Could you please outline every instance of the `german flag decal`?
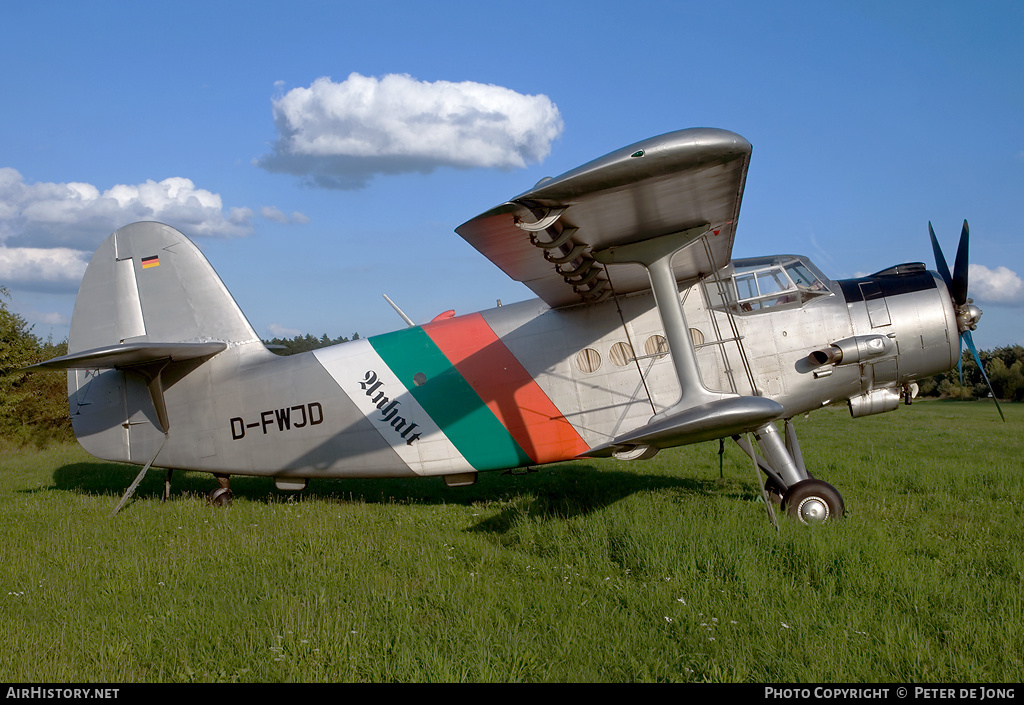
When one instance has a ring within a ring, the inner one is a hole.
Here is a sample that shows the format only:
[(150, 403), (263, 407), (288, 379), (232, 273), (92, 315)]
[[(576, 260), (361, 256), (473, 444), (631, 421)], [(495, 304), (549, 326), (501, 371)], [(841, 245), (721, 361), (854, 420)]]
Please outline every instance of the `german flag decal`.
[(142, 269), (146, 269), (159, 266), (160, 262), (158, 256), (152, 256), (148, 257), (141, 258)]

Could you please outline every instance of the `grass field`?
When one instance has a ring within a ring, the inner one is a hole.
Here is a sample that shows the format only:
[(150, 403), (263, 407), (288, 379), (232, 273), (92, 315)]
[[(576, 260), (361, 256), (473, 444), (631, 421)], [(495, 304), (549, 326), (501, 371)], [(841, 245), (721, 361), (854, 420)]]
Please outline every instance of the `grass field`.
[(159, 503), (164, 472), (152, 470), (133, 501), (115, 518), (109, 513), (139, 469), (94, 460), (76, 446), (6, 451), (0, 461), (0, 509), (5, 527), (0, 556), (0, 679), (10, 682), (355, 681), (527, 681), (1018, 682), (1024, 680), (1024, 405), (1004, 405), (1008, 423), (1001, 423), (991, 402), (920, 402), (889, 414), (852, 421), (844, 409), (827, 409), (796, 423), (810, 470), (842, 491), (849, 517), (836, 525), (807, 528), (780, 517), (777, 530), (768, 520), (749, 459), (730, 441), (720, 477), (717, 442), (663, 452), (648, 462), (595, 461), (557, 465), (526, 475), (485, 474), (474, 487), (447, 490), (441, 481), (314, 481), (301, 496), (279, 493), (268, 479), (236, 478), (231, 508), (213, 508), (204, 499), (216, 483), (210, 475), (177, 472), (172, 502)]

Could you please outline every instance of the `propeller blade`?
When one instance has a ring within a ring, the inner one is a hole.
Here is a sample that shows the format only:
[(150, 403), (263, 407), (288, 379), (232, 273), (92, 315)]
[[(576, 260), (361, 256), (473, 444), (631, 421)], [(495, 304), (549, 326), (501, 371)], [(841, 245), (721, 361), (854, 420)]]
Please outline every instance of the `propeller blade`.
[(997, 409), (1003, 421), (1005, 422), (1005, 417), (1000, 407), (994, 391), (987, 375), (982, 365), (980, 358), (973, 342), (970, 330), (962, 332), (961, 337), (967, 344), (991, 393)]
[(952, 291), (952, 278), (947, 264), (933, 230), (930, 220), (928, 226), (935, 260), (938, 273), (941, 275), (948, 288)]
[(968, 287), (968, 242), (969, 238), (968, 223), (964, 220), (960, 239), (954, 265), (951, 292), (953, 299), (957, 306), (961, 306), (966, 303)]

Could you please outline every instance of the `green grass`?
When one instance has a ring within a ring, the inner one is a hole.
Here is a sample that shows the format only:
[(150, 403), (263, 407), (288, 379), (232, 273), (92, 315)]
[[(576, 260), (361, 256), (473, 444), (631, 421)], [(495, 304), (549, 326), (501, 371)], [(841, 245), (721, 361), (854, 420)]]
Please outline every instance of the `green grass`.
[(720, 479), (716, 442), (663, 452), (651, 461), (562, 463), (524, 476), (485, 474), (475, 486), (449, 491), (440, 480), (314, 481), (302, 495), (280, 494), (267, 479), (235, 478), (233, 506), (218, 510), (204, 501), (215, 480), (201, 473), (176, 473), (172, 502), (159, 503), (163, 472), (152, 470), (132, 502), (114, 518), (110, 512), (138, 468), (96, 461), (72, 444), (38, 451), (8, 450), (0, 461), (0, 506), (6, 531), (0, 552), (0, 677), (9, 682), (354, 681), (538, 681), (1019, 682), (1024, 679), (1024, 528), (1024, 406), (1005, 404), (1008, 423), (1000, 423), (992, 403), (924, 402), (885, 415), (852, 421), (844, 409), (828, 409), (796, 422), (811, 473), (839, 487), (849, 515), (838, 525), (806, 528), (780, 517), (777, 531), (768, 520), (749, 460), (730, 442)]

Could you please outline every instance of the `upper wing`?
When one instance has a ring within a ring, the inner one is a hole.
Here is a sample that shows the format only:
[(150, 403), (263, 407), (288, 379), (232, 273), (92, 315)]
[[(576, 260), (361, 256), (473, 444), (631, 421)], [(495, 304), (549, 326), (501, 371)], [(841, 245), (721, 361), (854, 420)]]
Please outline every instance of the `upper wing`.
[[(710, 128), (693, 128), (665, 134), (625, 147), (554, 178), (542, 180), (536, 187), (478, 216), (458, 227), (455, 231), (511, 277), (523, 282), (552, 308), (604, 299), (611, 291), (608, 272), (590, 256), (594, 252), (708, 224), (707, 248), (696, 244), (681, 251), (672, 263), (678, 281), (710, 273), (729, 263), (751, 149), (750, 143), (736, 133)], [(640, 265), (616, 265), (612, 285), (619, 294), (650, 288), (650, 281)]]

